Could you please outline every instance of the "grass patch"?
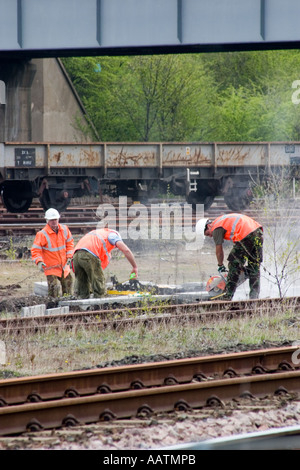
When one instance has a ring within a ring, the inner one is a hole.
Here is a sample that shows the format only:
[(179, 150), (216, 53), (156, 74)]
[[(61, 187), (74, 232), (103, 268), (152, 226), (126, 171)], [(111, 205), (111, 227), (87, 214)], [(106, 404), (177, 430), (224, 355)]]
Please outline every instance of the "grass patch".
[(237, 350), (249, 347), (262, 347), (266, 344), (277, 344), (290, 343), (300, 339), (300, 317), (293, 308), (283, 309), (284, 311), (271, 314), (244, 316), (228, 320), (222, 319), (204, 322), (195, 321), (179, 324), (167, 322), (145, 326), (139, 325), (115, 329), (88, 328), (79, 325), (70, 330), (49, 328), (46, 332), (32, 335), (27, 334), (14, 336), (2, 334), (1, 340), (6, 344), (6, 363), (0, 366), (0, 377), (15, 375), (35, 375), (62, 372), (73, 370), (100, 366), (134, 356), (149, 356), (158, 355), (183, 357), (197, 351), (198, 355), (229, 350)]

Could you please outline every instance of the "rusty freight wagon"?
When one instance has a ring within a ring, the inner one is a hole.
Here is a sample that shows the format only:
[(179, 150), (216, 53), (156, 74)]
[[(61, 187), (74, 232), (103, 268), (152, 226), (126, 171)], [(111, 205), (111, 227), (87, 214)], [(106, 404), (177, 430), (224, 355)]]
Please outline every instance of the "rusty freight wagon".
[(169, 191), (176, 195), (184, 197), (189, 204), (202, 203), (208, 209), (216, 196), (222, 195), (228, 207), (234, 211), (239, 211), (247, 207), (251, 199), (251, 185), (258, 180), (262, 181), (270, 172), (286, 166), (297, 178), (297, 168), (300, 164), (300, 142), (210, 143), (82, 143), (0, 143), (0, 180), (2, 201), (9, 212), (19, 213), (28, 211), (34, 198), (38, 198), (43, 208), (56, 207), (60, 212), (65, 209), (72, 198), (87, 195), (107, 194), (114, 197), (127, 196), (135, 200), (144, 200), (149, 197)]

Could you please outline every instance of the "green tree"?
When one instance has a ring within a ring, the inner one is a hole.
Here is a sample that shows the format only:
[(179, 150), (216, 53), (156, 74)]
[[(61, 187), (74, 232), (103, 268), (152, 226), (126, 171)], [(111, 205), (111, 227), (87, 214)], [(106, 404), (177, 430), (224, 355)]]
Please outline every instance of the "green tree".
[(215, 89), (215, 100), (211, 108), (209, 119), (211, 124), (208, 133), (210, 140), (238, 140), (251, 141), (298, 140), (300, 134), (299, 117), (300, 109), (292, 103), (292, 82), (300, 77), (300, 54), (298, 50), (292, 51), (271, 51), (222, 53), (207, 55), (203, 59), (205, 69), (210, 72), (212, 79), (212, 85)]
[(206, 98), (209, 84), (207, 74), (204, 74), (202, 63), (197, 56), (191, 55), (178, 56), (174, 55), (159, 56), (133, 57), (69, 58), (64, 61), (71, 78), (89, 114), (92, 118), (101, 140), (122, 141), (151, 141), (191, 139), (199, 126), (203, 117), (203, 111), (206, 107)]
[(117, 57), (84, 57), (62, 59), (94, 125), (100, 140), (105, 141), (253, 141), (300, 140), (300, 106), (292, 102), (293, 82), (300, 79), (300, 51), (296, 50), (286, 51), (252, 51), (206, 54), (157, 55), (149, 56)]

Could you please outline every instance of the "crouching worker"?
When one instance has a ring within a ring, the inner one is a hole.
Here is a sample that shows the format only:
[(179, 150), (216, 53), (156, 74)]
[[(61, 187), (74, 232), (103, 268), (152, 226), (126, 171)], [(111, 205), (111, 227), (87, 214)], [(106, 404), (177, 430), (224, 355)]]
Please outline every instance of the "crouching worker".
[(46, 226), (36, 234), (31, 250), (32, 258), (40, 270), (46, 275), (48, 286), (48, 293), (49, 297), (59, 297), (61, 288), (63, 295), (72, 295), (73, 279), (70, 268), (74, 247), (74, 242), (72, 234), (67, 226), (59, 223), (60, 215), (56, 209), (50, 208), (45, 212)]
[(96, 298), (103, 297), (106, 293), (106, 286), (104, 270), (108, 265), (111, 259), (111, 251), (117, 247), (123, 253), (132, 267), (131, 275), (133, 273), (138, 277), (138, 268), (133, 253), (123, 241), (119, 233), (111, 229), (104, 228), (94, 230), (88, 233), (81, 238), (75, 247), (73, 259), (73, 263), (75, 274), (77, 294), (79, 298), (89, 298), (92, 292)]
[(228, 273), (225, 292), (221, 299), (227, 300), (231, 300), (236, 290), (239, 277), (243, 269), (249, 279), (250, 292), (249, 296), (251, 300), (259, 298), (260, 288), (260, 268), (263, 258), (263, 229), (261, 225), (253, 219), (245, 215), (237, 213), (232, 213), (220, 216), (213, 221), (206, 219), (202, 219), (197, 223), (198, 229), (205, 236), (213, 238), (216, 246), (216, 255), (219, 273), (227, 271), (224, 265), (224, 258), (223, 243), (224, 239), (233, 242), (233, 247), (228, 256)]

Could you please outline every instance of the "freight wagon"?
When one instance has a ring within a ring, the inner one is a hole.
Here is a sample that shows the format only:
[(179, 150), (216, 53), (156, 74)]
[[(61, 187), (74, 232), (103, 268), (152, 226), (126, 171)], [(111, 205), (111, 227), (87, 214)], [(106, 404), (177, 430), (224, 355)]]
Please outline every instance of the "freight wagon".
[(189, 204), (203, 204), (207, 210), (216, 196), (222, 195), (229, 209), (233, 211), (241, 211), (248, 206), (252, 196), (251, 186), (258, 181), (262, 181), (273, 171), (286, 166), (292, 175), (297, 178), (300, 161), (300, 142), (230, 143), (226, 142), (214, 143), (85, 143), (0, 143), (0, 186), (3, 203), (9, 212), (17, 213), (26, 212), (31, 205), (34, 198), (38, 198), (43, 208), (55, 207), (61, 212), (66, 209), (71, 199), (89, 195), (127, 196), (135, 200), (144, 201), (148, 198), (169, 192), (177, 196), (183, 196)]

